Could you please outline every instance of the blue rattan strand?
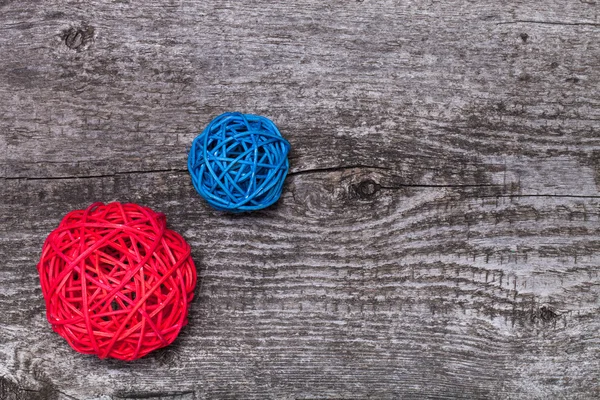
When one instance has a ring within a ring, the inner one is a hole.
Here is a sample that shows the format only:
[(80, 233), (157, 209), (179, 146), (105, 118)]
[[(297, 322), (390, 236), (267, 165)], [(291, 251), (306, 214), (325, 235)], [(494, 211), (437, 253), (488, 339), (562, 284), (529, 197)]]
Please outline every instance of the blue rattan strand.
[(234, 212), (252, 211), (270, 206), (279, 199), (284, 181), (289, 169), (288, 155), (290, 148), (289, 142), (283, 138), (274, 123), (265, 117), (235, 112), (229, 112), (216, 117), (193, 141), (188, 159), (188, 167), (195, 189), (210, 205), (219, 210)]

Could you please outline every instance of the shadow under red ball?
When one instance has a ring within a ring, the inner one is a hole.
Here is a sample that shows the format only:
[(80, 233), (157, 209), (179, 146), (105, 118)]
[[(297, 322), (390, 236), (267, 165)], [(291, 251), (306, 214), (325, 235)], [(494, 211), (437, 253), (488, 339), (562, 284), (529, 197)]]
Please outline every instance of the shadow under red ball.
[(106, 204), (95, 203), (85, 210), (76, 210), (66, 215), (58, 227), (46, 238), (38, 268), (42, 290), (46, 303), (47, 317), (54, 330), (63, 337), (77, 352), (125, 360), (136, 359), (173, 342), (187, 321), (188, 308), (192, 299), (197, 277), (189, 246), (179, 234), (166, 228), (166, 217), (148, 208), (133, 204), (115, 203)]

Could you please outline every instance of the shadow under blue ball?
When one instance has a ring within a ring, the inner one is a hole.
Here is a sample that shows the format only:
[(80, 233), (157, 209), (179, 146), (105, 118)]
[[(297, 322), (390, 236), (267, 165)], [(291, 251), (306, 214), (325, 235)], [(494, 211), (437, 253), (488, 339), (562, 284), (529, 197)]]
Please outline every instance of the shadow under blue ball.
[(284, 181), (289, 169), (288, 155), (290, 148), (289, 142), (283, 138), (275, 125), (265, 117), (249, 114), (242, 114), (237, 113), (225, 113), (215, 118), (193, 142), (188, 159), (188, 167), (195, 189), (210, 205), (219, 210), (237, 212), (257, 210), (270, 206), (279, 199)]

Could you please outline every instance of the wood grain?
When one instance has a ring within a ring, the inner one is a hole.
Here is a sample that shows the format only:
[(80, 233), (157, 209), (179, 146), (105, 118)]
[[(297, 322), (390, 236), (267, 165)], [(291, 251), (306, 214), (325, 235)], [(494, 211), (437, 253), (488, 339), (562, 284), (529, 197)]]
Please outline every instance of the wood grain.
[[(0, 384), (0, 399), (332, 399), (397, 398), (592, 399), (600, 397), (600, 31), (597, 1), (496, 2), (448, 1), (214, 1), (5, 1), (0, 1), (0, 134), (2, 181), (0, 216)], [(167, 214), (169, 224), (190, 242), (201, 279), (187, 326), (174, 345), (130, 364), (75, 354), (48, 326), (35, 265), (44, 239), (67, 211), (98, 201), (135, 201)], [(228, 215), (209, 209), (192, 188), (185, 164), (190, 142), (212, 117), (231, 110), (261, 114), (273, 119), (292, 146), (291, 169), (281, 201), (267, 210), (245, 215)]]

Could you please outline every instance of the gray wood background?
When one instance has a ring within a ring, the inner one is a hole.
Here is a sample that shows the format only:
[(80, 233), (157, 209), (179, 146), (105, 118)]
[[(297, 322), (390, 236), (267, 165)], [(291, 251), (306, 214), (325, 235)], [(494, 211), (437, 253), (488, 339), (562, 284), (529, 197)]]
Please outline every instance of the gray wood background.
[[(446, 0), (272, 1), (163, 0), (127, 1), (0, 0), (0, 144), (1, 148), (0, 243), (0, 398), (5, 399), (451, 399), (600, 399), (600, 2), (595, 0), (497, 1)], [(186, 328), (172, 346), (130, 364), (77, 354), (48, 326), (36, 269), (43, 240), (68, 211), (98, 201), (138, 202), (167, 214), (169, 226), (189, 240), (201, 279)], [(236, 110), (269, 116), (292, 144), (291, 169), (283, 195), (276, 207), (235, 217), (211, 210), (194, 191), (185, 165), (191, 140), (217, 114)]]

